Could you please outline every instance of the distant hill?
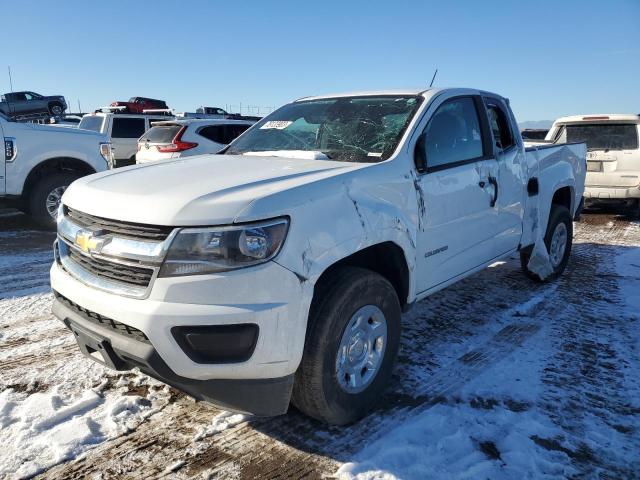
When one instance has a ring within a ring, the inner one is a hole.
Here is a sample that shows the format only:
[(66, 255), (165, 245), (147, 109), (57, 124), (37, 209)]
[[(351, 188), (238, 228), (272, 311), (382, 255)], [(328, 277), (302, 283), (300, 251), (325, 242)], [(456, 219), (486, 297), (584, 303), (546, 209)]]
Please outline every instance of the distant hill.
[(548, 129), (553, 125), (553, 120), (542, 120), (538, 121), (525, 121), (518, 124), (520, 130), (529, 129)]

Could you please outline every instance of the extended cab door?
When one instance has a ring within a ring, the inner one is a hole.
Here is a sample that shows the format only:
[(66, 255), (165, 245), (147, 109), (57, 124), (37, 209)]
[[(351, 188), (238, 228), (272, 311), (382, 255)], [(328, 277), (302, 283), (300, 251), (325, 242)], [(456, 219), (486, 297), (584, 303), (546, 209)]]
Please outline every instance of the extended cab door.
[(493, 176), (497, 177), (497, 196), (496, 207), (498, 211), (495, 241), (496, 255), (504, 254), (518, 247), (522, 236), (522, 231), (526, 190), (524, 149), (522, 143), (521, 137), (515, 129), (515, 121), (509, 107), (502, 98), (485, 96), (484, 101), (492, 138), (492, 145), (497, 162), (490, 167)]
[(420, 228), (418, 234), (417, 262), (418, 266), (417, 285), (419, 292), (424, 292), (479, 267), (496, 256), (494, 239), (498, 211), (495, 205), (497, 178), (488, 174), (497, 169), (491, 146), (491, 137), (481, 97), (473, 95), (443, 99), (436, 99), (427, 112), (428, 122), (421, 135), (416, 148), (416, 156), (420, 151), (425, 155), (424, 164), (419, 170), (417, 181), (421, 195)]

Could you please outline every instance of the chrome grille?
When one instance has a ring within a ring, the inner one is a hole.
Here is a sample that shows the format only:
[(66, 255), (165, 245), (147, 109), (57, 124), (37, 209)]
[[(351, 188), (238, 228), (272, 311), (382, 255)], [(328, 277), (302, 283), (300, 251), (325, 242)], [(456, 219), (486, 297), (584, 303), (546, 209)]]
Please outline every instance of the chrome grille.
[(172, 231), (174, 227), (148, 225), (107, 219), (91, 215), (66, 207), (65, 215), (72, 221), (79, 226), (85, 228), (89, 228), (102, 231), (106, 234), (111, 234), (126, 238), (131, 238), (141, 240), (164, 241)]
[(150, 268), (139, 267), (126, 264), (112, 262), (100, 259), (80, 253), (74, 248), (69, 248), (69, 258), (86, 270), (95, 275), (101, 277), (105, 277), (115, 281), (146, 288), (149, 284), (153, 275), (154, 270)]

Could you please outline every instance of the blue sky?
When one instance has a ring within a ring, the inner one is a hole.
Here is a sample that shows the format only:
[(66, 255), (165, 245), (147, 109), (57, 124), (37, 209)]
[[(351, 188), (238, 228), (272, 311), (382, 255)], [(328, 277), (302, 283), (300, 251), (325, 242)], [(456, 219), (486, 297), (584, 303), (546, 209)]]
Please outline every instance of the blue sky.
[(26, 89), (48, 94), (64, 94), (76, 110), (78, 98), (85, 111), (136, 95), (164, 98), (174, 108), (190, 111), (202, 104), (214, 106), (239, 105), (278, 106), (300, 96), (362, 89), (428, 86), (435, 67), (439, 69), (436, 86), (467, 86), (491, 90), (509, 97), (519, 121), (551, 119), (568, 114), (607, 112), (640, 112), (640, 0), (448, 1), (219, 1), (56, 1), (0, 0), (3, 13), (3, 40), (0, 91), (10, 90), (6, 65), (11, 65), (14, 90)]

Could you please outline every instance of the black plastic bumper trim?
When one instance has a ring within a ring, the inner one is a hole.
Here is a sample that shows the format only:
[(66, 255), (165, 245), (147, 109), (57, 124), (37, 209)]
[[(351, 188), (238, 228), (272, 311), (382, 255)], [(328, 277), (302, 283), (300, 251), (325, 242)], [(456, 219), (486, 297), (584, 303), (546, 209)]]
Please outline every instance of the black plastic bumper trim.
[(192, 361), (203, 364), (224, 364), (245, 362), (251, 358), (257, 343), (260, 328), (255, 324), (230, 324), (228, 325), (194, 326), (179, 326), (171, 328), (171, 332), (179, 346)]
[(197, 380), (179, 376), (169, 368), (151, 344), (142, 342), (114, 332), (100, 325), (91, 323), (59, 301), (55, 299), (51, 312), (73, 332), (83, 354), (96, 361), (116, 370), (129, 370), (137, 367), (146, 374), (182, 391), (199, 400), (207, 401), (227, 410), (259, 416), (273, 416), (287, 413), (293, 385), (294, 374), (283, 377), (268, 379), (225, 379)]

